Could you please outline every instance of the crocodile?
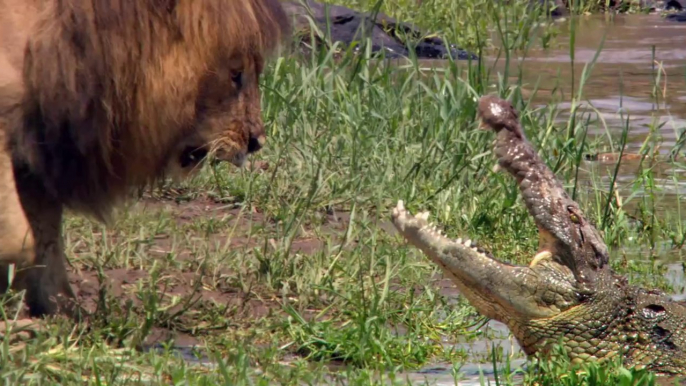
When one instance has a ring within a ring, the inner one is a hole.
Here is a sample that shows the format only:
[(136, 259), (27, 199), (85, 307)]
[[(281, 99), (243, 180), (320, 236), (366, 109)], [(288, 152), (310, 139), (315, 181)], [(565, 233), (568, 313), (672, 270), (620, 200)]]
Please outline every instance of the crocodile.
[[(282, 5), (287, 14), (293, 19), (294, 28), (300, 49), (304, 52), (310, 52), (312, 47), (325, 46), (330, 46), (335, 42), (339, 42), (346, 46), (354, 45), (353, 51), (358, 53), (362, 48), (361, 42), (366, 38), (370, 39), (372, 53), (377, 54), (384, 52), (386, 58), (391, 59), (411, 56), (410, 49), (418, 59), (446, 59), (450, 57), (456, 60), (477, 60), (478, 56), (452, 44), (448, 44), (442, 39), (422, 31), (411, 23), (399, 21), (383, 13), (364, 12), (356, 11), (340, 5), (326, 4), (311, 0), (298, 0), (296, 1), (283, 1)], [(311, 32), (314, 32), (314, 40), (311, 40)]]
[(471, 305), (484, 316), (505, 323), (527, 356), (550, 354), (554, 346), (561, 347), (572, 363), (591, 361), (604, 362), (618, 357), (625, 366), (651, 371), (658, 374), (686, 374), (686, 304), (675, 301), (661, 291), (631, 285), (626, 278), (614, 272), (610, 267), (608, 250), (600, 233), (564, 189), (562, 184), (537, 154), (525, 135), (516, 110), (511, 103), (492, 95), (485, 95), (478, 102), (479, 129), (495, 131), (494, 151), (499, 167), (514, 177), (526, 207), (538, 229), (538, 249), (528, 266), (518, 266), (497, 260), (492, 253), (478, 246), (470, 239), (453, 239), (444, 235), (437, 225), (429, 221), (429, 211), (412, 215), (400, 199), (391, 214), (394, 226), (408, 243), (419, 249), (448, 276)]

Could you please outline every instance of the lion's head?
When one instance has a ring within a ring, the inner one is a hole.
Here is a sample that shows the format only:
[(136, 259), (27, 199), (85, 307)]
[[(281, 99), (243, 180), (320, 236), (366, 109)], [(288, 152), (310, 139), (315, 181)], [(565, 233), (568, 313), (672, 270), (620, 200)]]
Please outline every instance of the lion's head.
[(216, 160), (227, 161), (237, 166), (242, 166), (248, 154), (258, 150), (266, 143), (266, 136), (261, 119), (260, 96), (258, 85), (258, 78), (264, 63), (259, 56), (245, 58), (241, 57), (227, 59), (221, 70), (206, 74), (200, 81), (195, 111), (197, 122), (195, 132), (180, 143), (169, 163), (168, 170), (174, 170), (173, 174), (184, 175), (194, 169), (198, 162), (211, 153)]
[(289, 32), (288, 19), (278, 0), (41, 0), (25, 0), (46, 7), (37, 13), (28, 35), (23, 64), (23, 95), (21, 115), (13, 131), (13, 145), (16, 160), (45, 181), (46, 189), (67, 206), (103, 219), (116, 201), (126, 196), (131, 188), (142, 186), (172, 172), (186, 174), (209, 154), (240, 166), (248, 155), (264, 145), (266, 137), (262, 123), (258, 80), (268, 56)]

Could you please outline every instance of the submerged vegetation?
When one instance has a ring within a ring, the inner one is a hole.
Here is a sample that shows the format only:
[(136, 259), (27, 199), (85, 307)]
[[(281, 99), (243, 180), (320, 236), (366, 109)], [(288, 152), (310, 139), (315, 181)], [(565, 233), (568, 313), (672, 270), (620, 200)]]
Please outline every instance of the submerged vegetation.
[[(523, 354), (510, 350), (506, 334), (484, 326), (485, 322), (421, 253), (405, 245), (392, 231), (389, 208), (401, 197), (411, 210), (430, 209), (451, 235), (469, 235), (501, 259), (525, 265), (536, 250), (537, 231), (520, 200), (513, 180), (494, 171), (489, 134), (476, 129), (476, 98), (488, 92), (509, 98), (520, 111), (530, 141), (566, 184), (613, 249), (613, 267), (636, 283), (677, 292), (664, 277), (665, 265), (658, 257), (661, 247), (678, 250), (686, 241), (679, 196), (669, 211), (656, 212), (662, 197), (653, 166), (647, 159), (632, 178), (620, 180), (614, 163), (604, 179), (594, 174), (581, 184), (586, 153), (625, 151), (628, 134), (621, 126), (596, 137), (588, 131), (603, 126), (594, 111), (582, 111), (583, 85), (592, 74), (593, 63), (569, 63), (587, 70), (573, 82), (572, 115), (564, 120), (555, 100), (537, 97), (537, 85), (525, 83), (514, 59), (554, 43), (564, 27), (573, 48), (574, 24), (547, 23), (543, 11), (530, 9), (528, 2), (458, 1), (426, 0), (418, 7), (415, 0), (399, 0), (382, 4), (383, 12), (443, 33), (448, 41), (479, 54), (481, 60), (423, 64), (413, 59), (393, 63), (370, 58), (368, 54), (334, 56), (330, 51), (283, 57), (271, 63), (261, 80), (263, 115), (269, 138), (266, 148), (254, 156), (246, 169), (206, 166), (197, 178), (150, 192), (121, 212), (110, 228), (75, 216), (66, 220), (67, 248), (75, 290), (94, 316), (80, 325), (58, 320), (26, 327), (17, 306), (21, 293), (3, 297), (5, 327), (15, 330), (0, 342), (0, 379), (7, 384), (136, 384), (239, 385), (347, 383), (352, 384), (409, 384), (408, 374), (432, 364), (440, 364), (459, 381), (464, 364), (480, 362), (482, 371), (493, 373), (483, 384), (578, 385), (654, 385), (656, 376), (616, 364), (570, 365), (563, 356), (540, 362), (522, 362)], [(648, 136), (637, 152), (651, 155), (660, 139)], [(468, 350), (470, 342), (487, 340), (488, 351), (476, 356)], [(348, 0), (344, 5), (371, 10), (376, 0)], [(655, 99), (661, 98), (661, 72), (654, 70)], [(671, 150), (681, 156), (684, 141), (678, 140)], [(601, 6), (589, 3), (577, 9), (595, 11)], [(640, 258), (624, 255), (630, 250), (642, 250)], [(491, 337), (508, 343), (490, 347)], [(678, 169), (680, 158), (664, 161)], [(633, 193), (621, 197), (616, 185)], [(676, 172), (661, 179), (678, 180)]]

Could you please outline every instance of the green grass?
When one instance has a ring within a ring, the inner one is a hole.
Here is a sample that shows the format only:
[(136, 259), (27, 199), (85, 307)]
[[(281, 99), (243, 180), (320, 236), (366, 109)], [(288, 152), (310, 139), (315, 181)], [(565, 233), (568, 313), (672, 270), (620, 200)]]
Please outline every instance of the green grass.
[[(511, 99), (520, 111), (527, 134), (544, 159), (576, 194), (588, 216), (604, 230), (609, 245), (650, 246), (663, 239), (683, 246), (683, 223), (675, 217), (657, 218), (651, 207), (660, 197), (657, 191), (638, 198), (640, 211), (629, 213), (610, 199), (608, 192), (574, 185), (582, 154), (610, 146), (604, 138), (586, 137), (589, 121), (583, 115), (559, 124), (555, 104), (534, 109), (522, 93), (521, 79), (494, 73), (482, 62), (449, 62), (441, 68), (427, 69), (415, 61), (389, 65), (363, 56), (336, 58), (324, 52), (303, 58), (287, 57), (273, 61), (262, 78), (263, 114), (270, 141), (245, 171), (226, 166), (206, 167), (199, 176), (125, 208), (109, 228), (73, 215), (66, 222), (67, 252), (74, 273), (81, 276), (79, 290), (87, 296), (95, 313), (89, 323), (75, 325), (57, 319), (31, 336), (18, 333), (0, 343), (0, 379), (6, 384), (175, 384), (198, 385), (311, 384), (341, 382), (364, 385), (391, 381), (406, 384), (403, 373), (434, 363), (451, 363), (457, 376), (462, 364), (476, 360), (452, 343), (493, 337), (477, 328), (485, 322), (467, 302), (439, 287), (439, 269), (390, 231), (390, 208), (401, 198), (412, 211), (430, 209), (450, 235), (469, 235), (504, 261), (526, 263), (536, 248), (536, 228), (520, 201), (512, 178), (492, 171), (491, 134), (476, 129), (476, 97), (493, 91)], [(436, 26), (453, 41), (476, 52), (490, 47), (493, 35), (506, 42), (500, 60), (555, 36), (555, 27), (540, 26), (541, 13), (527, 12), (524, 2), (496, 6), (492, 1), (455, 2), (428, 0), (418, 10), (411, 1), (387, 2), (382, 9), (427, 27)], [(573, 366), (561, 358), (542, 362), (537, 373), (532, 365), (517, 378), (498, 372), (497, 384), (583, 385), (653, 385), (652, 375), (625, 369), (618, 364)], [(656, 260), (626, 260), (614, 253), (613, 266), (636, 283), (669, 289), (662, 278), (664, 267)], [(180, 342), (191, 335), (199, 346), (194, 354), (214, 363), (209, 367), (182, 360), (169, 342), (149, 351), (152, 338), (172, 330)], [(633, 182), (636, 191), (653, 185), (653, 173), (648, 167)], [(5, 317), (13, 319), (20, 293), (4, 297)], [(504, 363), (516, 358), (498, 352), (490, 358)], [(374, 1), (348, 1), (349, 6), (370, 7)], [(614, 135), (611, 149), (621, 149), (621, 135)], [(98, 285), (108, 277), (118, 277), (109, 288)], [(583, 101), (583, 93), (577, 88), (575, 102)]]

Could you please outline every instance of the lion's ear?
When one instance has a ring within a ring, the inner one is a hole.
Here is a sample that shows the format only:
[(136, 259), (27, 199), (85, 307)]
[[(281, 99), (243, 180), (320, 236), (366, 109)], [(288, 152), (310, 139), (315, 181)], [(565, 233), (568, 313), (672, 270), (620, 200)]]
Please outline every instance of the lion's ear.
[(166, 11), (170, 13), (172, 13), (175, 9), (178, 2), (178, 0), (154, 0), (154, 3), (157, 9)]

